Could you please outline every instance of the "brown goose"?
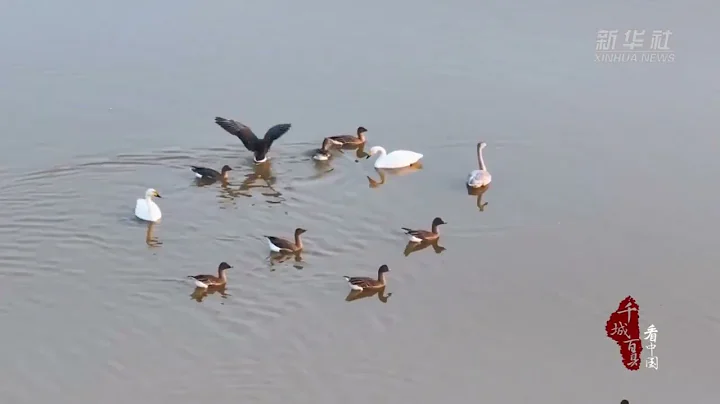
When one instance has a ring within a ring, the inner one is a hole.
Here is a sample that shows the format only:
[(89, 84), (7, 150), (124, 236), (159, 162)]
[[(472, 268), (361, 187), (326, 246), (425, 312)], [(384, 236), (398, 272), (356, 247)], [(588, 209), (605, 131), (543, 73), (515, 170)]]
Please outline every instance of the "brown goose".
[(212, 180), (228, 180), (228, 172), (233, 170), (230, 166), (224, 165), (221, 169), (221, 173), (215, 170), (210, 168), (195, 166), (190, 166), (196, 177), (201, 179)]
[(227, 119), (220, 117), (216, 117), (214, 122), (231, 134), (239, 138), (247, 149), (254, 153), (254, 159), (255, 163), (261, 163), (267, 160), (266, 155), (274, 141), (275, 141), (285, 134), (291, 128), (291, 124), (278, 124), (270, 128), (265, 134), (263, 139), (259, 139), (248, 126), (236, 121)]
[(361, 126), (358, 127), (356, 132), (358, 136), (346, 135), (332, 136), (328, 138), (334, 143), (338, 145), (355, 145), (355, 146), (364, 144), (366, 142), (366, 138), (364, 134), (368, 130)]
[(270, 236), (263, 236), (268, 240), (268, 244), (271, 251), (276, 252), (296, 252), (301, 251), (303, 247), (300, 235), (306, 232), (307, 230), (301, 228), (297, 228), (294, 233), (295, 241), (294, 243), (288, 240), (282, 238)]
[(314, 160), (321, 161), (325, 161), (329, 159), (331, 155), (329, 151), (334, 143), (330, 138), (324, 138), (321, 148), (315, 150), (313, 157)]
[(233, 267), (225, 262), (221, 262), (218, 268), (218, 276), (204, 274), (189, 276), (187, 277), (193, 279), (196, 286), (200, 288), (207, 288), (210, 286), (220, 286), (225, 285), (227, 281), (227, 277), (225, 271)]
[(366, 289), (376, 289), (384, 287), (386, 285), (386, 281), (385, 274), (390, 271), (389, 267), (386, 265), (381, 265), (378, 270), (377, 280), (369, 277), (352, 277), (344, 276), (345, 280), (349, 283), (351, 289), (359, 291)]
[(433, 221), (431, 231), (421, 230), (415, 230), (403, 227), (402, 230), (404, 230), (407, 235), (410, 235), (410, 241), (417, 243), (424, 241), (422, 240), (431, 241), (437, 239), (439, 236), (438, 230), (438, 226), (444, 224), (448, 224), (439, 217), (436, 217)]

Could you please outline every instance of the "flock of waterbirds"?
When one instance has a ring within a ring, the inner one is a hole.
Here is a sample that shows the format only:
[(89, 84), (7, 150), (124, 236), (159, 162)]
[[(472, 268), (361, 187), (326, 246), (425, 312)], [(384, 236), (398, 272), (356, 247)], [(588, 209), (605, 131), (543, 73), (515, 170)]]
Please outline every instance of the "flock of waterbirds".
[[(278, 124), (270, 128), (262, 139), (257, 137), (249, 127), (237, 121), (216, 116), (215, 123), (231, 134), (239, 138), (248, 151), (252, 152), (255, 164), (262, 164), (268, 161), (267, 155), (273, 143), (290, 130), (292, 124)], [(398, 150), (388, 153), (382, 146), (372, 146), (365, 158), (378, 154), (374, 164), (375, 169), (400, 169), (419, 165), (422, 154), (406, 150)], [(368, 130), (360, 125), (354, 135), (344, 135), (325, 137), (320, 148), (314, 151), (312, 158), (317, 161), (327, 161), (332, 157), (331, 150), (335, 149), (364, 147), (367, 140), (365, 134)], [(137, 200), (135, 210), (135, 216), (142, 220), (153, 223), (160, 221), (162, 214), (160, 208), (151, 198), (161, 198), (160, 194), (152, 187), (145, 192), (145, 197)], [(384, 289), (386, 282), (386, 273), (391, 270), (384, 264), (377, 269), (377, 278), (361, 276), (344, 276), (352, 291), (377, 290)], [(477, 146), (478, 169), (471, 171), (466, 180), (466, 185), (469, 190), (485, 190), (491, 181), (491, 176), (484, 162), (482, 151), (487, 143), (479, 142)], [(274, 236), (265, 236), (271, 253), (282, 254), (297, 254), (303, 250), (301, 235), (307, 231), (301, 228), (296, 228), (293, 241)], [(401, 228), (409, 238), (409, 244), (436, 243), (439, 237), (438, 225), (448, 224), (441, 218), (437, 217), (432, 221), (431, 230)], [(200, 290), (216, 287), (225, 287), (227, 280), (226, 270), (233, 267), (223, 261), (218, 267), (218, 275), (202, 274), (188, 276)], [(189, 166), (198, 179), (216, 181), (227, 181), (231, 167), (225, 164), (219, 172), (209, 167)]]

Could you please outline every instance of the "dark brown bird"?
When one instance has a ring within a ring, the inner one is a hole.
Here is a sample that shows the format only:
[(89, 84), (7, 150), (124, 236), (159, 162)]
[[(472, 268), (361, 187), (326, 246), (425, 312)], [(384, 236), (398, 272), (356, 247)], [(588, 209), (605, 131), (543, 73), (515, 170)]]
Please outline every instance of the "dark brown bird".
[(359, 291), (366, 289), (376, 289), (384, 287), (386, 285), (386, 281), (385, 274), (390, 271), (389, 267), (386, 265), (381, 265), (378, 270), (377, 280), (369, 277), (352, 277), (344, 276), (345, 280), (349, 283), (351, 289)]
[(267, 160), (266, 154), (270, 150), (271, 144), (291, 129), (291, 124), (278, 124), (270, 128), (266, 133), (263, 139), (259, 139), (248, 126), (236, 121), (227, 119), (220, 117), (216, 117), (214, 122), (230, 133), (239, 138), (247, 149), (254, 153), (254, 162), (261, 163)]
[(221, 169), (221, 173), (215, 170), (210, 168), (195, 166), (191, 166), (191, 169), (195, 174), (197, 178), (212, 180), (228, 180), (228, 172), (233, 170), (230, 166), (224, 165)]
[(328, 138), (334, 143), (338, 145), (361, 145), (366, 142), (366, 138), (364, 134), (368, 130), (361, 126), (358, 127), (356, 132), (357, 136), (347, 135), (332, 136)]
[(227, 277), (225, 271), (233, 267), (225, 262), (221, 262), (218, 268), (218, 276), (204, 274), (189, 276), (187, 277), (194, 279), (195, 286), (202, 288), (207, 288), (210, 286), (221, 286), (227, 284)]
[(402, 230), (404, 230), (407, 235), (410, 235), (410, 241), (417, 243), (424, 241), (422, 240), (431, 241), (436, 239), (439, 237), (438, 226), (444, 224), (448, 224), (439, 217), (436, 217), (433, 221), (431, 231), (421, 230), (415, 230), (403, 227)]
[(288, 240), (282, 238), (271, 236), (263, 236), (268, 240), (268, 244), (271, 251), (276, 252), (297, 252), (303, 250), (303, 245), (301, 240), (299, 236), (307, 231), (307, 230), (301, 228), (297, 228), (294, 233), (295, 241), (294, 243)]
[(321, 148), (315, 150), (313, 157), (314, 160), (321, 161), (325, 161), (329, 159), (331, 155), (329, 151), (334, 143), (330, 138), (324, 138)]

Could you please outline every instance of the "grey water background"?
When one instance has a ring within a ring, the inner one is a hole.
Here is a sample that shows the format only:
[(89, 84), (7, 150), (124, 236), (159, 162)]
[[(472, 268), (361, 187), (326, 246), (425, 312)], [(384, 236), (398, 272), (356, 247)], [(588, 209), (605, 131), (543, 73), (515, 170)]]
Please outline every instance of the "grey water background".
[[(648, 1), (581, 3), (565, 1), (504, 2), (193, 1), (57, 2), (4, 0), (0, 8), (0, 320), (0, 401), (4, 403), (136, 402), (191, 403), (205, 398), (217, 403), (504, 402), (615, 403), (626, 397), (632, 403), (706, 402), (716, 397), (719, 365), (709, 344), (720, 336), (717, 262), (719, 145), (718, 12), (710, 2), (663, 4)], [(339, 154), (323, 169), (306, 156), (324, 136), (351, 131), (360, 124), (368, 128), (369, 144), (424, 153), (424, 169), (369, 187), (366, 176), (377, 177), (370, 161)], [(652, 322), (658, 329), (659, 370), (626, 371), (621, 365), (617, 346), (603, 334), (606, 318), (628, 294), (638, 299), (642, 330)], [(604, 64), (593, 61), (598, 29), (671, 29), (675, 63)], [(212, 123), (215, 116), (238, 119), (262, 134), (272, 124), (290, 122), (293, 128), (272, 147), (269, 172), (257, 172), (239, 141)], [(308, 229), (302, 265), (268, 263), (262, 234), (289, 236), (298, 225)], [(380, 264), (391, 266), (386, 304), (373, 297), (349, 302), (342, 275), (373, 275)], [(162, 246), (148, 247), (145, 227), (132, 219), (133, 204), (149, 186), (160, 190), (164, 220), (152, 230)], [(221, 260), (233, 264), (226, 298), (215, 294), (193, 301), (185, 275), (214, 271)], [(444, 217), (441, 255), (428, 249), (405, 256), (401, 227), (427, 227), (434, 216)], [(486, 140), (485, 157), (495, 182), (483, 196), (483, 212), (462, 182), (476, 165), (474, 144)], [(234, 166), (230, 188), (194, 186), (188, 165)]]

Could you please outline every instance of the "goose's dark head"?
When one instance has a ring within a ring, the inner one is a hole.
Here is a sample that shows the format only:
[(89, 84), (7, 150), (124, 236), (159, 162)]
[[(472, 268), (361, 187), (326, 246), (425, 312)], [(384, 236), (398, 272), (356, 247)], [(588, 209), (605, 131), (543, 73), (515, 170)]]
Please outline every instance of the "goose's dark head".
[(295, 231), (295, 235), (298, 236), (306, 232), (308, 230), (301, 228), (297, 228)]
[(233, 267), (228, 264), (229, 263), (224, 262), (220, 263), (218, 269), (219, 271), (223, 271), (227, 269), (228, 269)]
[(434, 227), (444, 224), (448, 224), (444, 220), (439, 217), (437, 217), (433, 220), (432, 225)]
[(228, 165), (224, 165), (221, 170), (221, 173), (224, 174), (228, 172), (234, 170)]
[(365, 127), (361, 126), (357, 128), (357, 132), (356, 132), (358, 136), (368, 131), (367, 130)]
[(384, 264), (379, 267), (378, 272), (379, 274), (386, 273), (390, 271), (389, 267), (386, 265)]

